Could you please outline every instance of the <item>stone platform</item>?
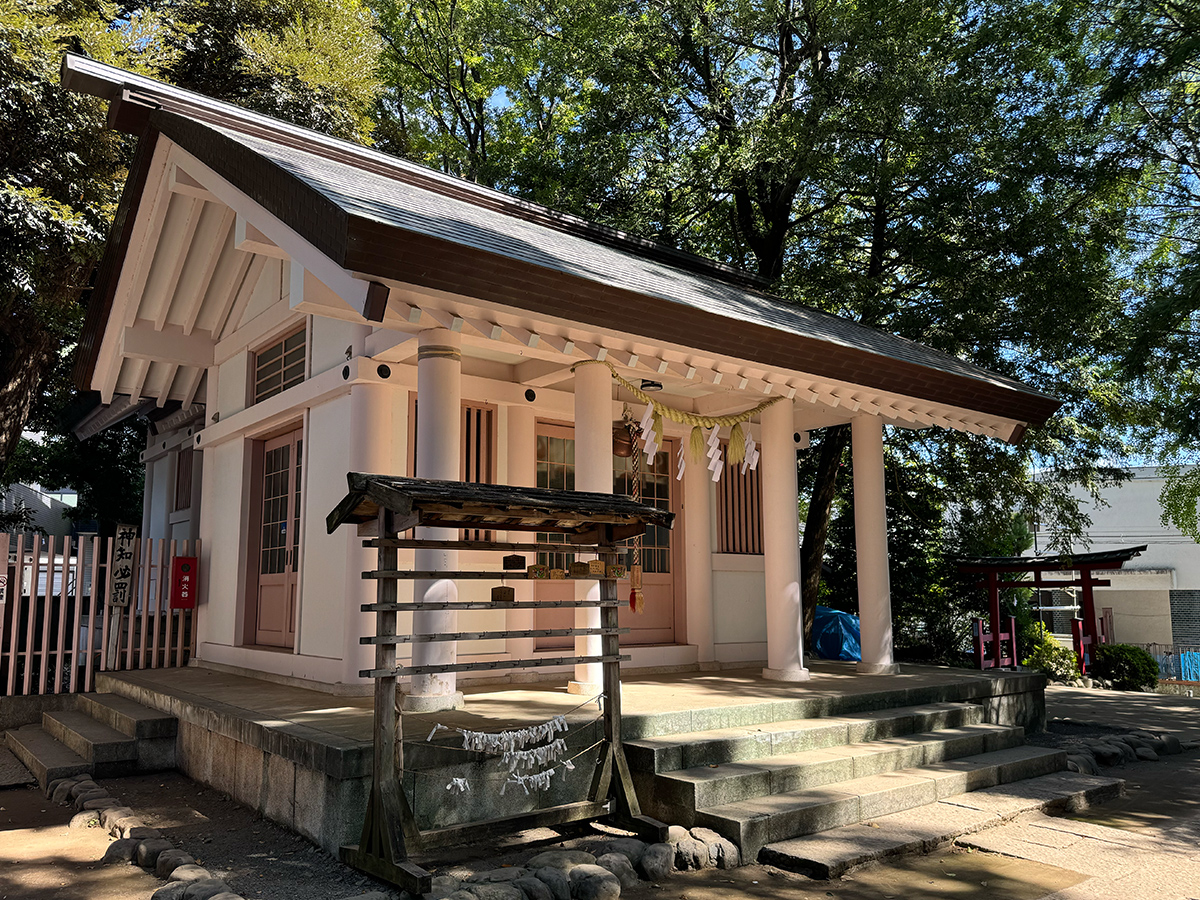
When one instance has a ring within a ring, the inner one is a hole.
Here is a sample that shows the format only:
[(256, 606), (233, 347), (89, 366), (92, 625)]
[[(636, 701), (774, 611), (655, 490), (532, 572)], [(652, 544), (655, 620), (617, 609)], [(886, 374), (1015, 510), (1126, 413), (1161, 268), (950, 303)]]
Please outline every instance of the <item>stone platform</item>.
[[(97, 690), (118, 694), (175, 716), (179, 722), (177, 757), (180, 770), (336, 853), (340, 844), (357, 842), (369, 787), (372, 752), (372, 698), (344, 697), (200, 667), (99, 674)], [(566, 693), (565, 685), (546, 683), (518, 686), (477, 684), (464, 687), (466, 707), (460, 711), (402, 716), (406, 747), (406, 789), (421, 827), (453, 824), (583, 798), (590, 783), (598, 731), (596, 701)], [(630, 741), (661, 739), (666, 736), (839, 716), (936, 703), (968, 703), (979, 708), (976, 722), (1036, 730), (1045, 724), (1044, 679), (1028, 673), (981, 673), (964, 670), (906, 666), (899, 675), (859, 675), (849, 663), (816, 662), (809, 682), (794, 684), (765, 681), (756, 669), (641, 676), (626, 672), (623, 688), (623, 735)], [(435, 725), (492, 732), (544, 722), (560, 714), (572, 725), (567, 739), (576, 768), (554, 782), (549, 793), (527, 795), (511, 786), (501, 800), (502, 775), (498, 761), (464, 753), (452, 732), (439, 732), (426, 740)], [(445, 789), (450, 777), (474, 779), (471, 794), (452, 794)]]

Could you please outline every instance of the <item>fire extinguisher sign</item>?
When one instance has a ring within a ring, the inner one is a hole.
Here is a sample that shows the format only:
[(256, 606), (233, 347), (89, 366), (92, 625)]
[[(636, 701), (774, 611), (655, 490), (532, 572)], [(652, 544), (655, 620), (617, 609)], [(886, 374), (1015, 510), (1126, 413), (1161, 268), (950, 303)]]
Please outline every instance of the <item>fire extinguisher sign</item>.
[(196, 604), (196, 595), (198, 568), (197, 558), (190, 556), (182, 557), (178, 556), (173, 558), (170, 601), (170, 609), (194, 609)]

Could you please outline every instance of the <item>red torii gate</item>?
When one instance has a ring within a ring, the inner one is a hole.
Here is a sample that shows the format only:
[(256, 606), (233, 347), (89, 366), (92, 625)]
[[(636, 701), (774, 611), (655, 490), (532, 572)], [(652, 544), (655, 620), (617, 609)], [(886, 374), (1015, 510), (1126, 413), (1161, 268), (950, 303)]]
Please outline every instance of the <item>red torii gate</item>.
[[(984, 648), (986, 635), (979, 634), (979, 654), (982, 667), (1002, 667), (1011, 661), (1012, 666), (1018, 666), (1015, 629), (1010, 623), (1009, 632), (1001, 634), (1000, 593), (1000, 588), (1047, 588), (1082, 587), (1082, 633), (1075, 636), (1076, 651), (1081, 663), (1081, 671), (1086, 671), (1087, 648), (1097, 641), (1097, 621), (1093, 591), (1095, 587), (1108, 587), (1111, 581), (1094, 577), (1094, 571), (1119, 569), (1128, 561), (1147, 549), (1147, 544), (1135, 547), (1081, 554), (1027, 557), (983, 557), (959, 560), (959, 572), (978, 575), (986, 585), (988, 591), (992, 654), (989, 661)], [(1067, 580), (1045, 580), (1044, 572), (1078, 572), (1078, 578)], [(1003, 574), (1014, 575), (1032, 574), (1033, 580), (1001, 579)], [(1003, 652), (1003, 639), (1011, 640), (1012, 656), (1007, 658)]]

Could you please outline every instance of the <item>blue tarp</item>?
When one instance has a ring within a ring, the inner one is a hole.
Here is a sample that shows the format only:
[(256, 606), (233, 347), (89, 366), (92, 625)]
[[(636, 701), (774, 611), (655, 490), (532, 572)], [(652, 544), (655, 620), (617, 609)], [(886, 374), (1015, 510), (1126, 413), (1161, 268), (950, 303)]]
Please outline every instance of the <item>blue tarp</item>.
[(818, 605), (815, 613), (811, 651), (820, 658), (831, 660), (850, 660), (857, 661), (861, 659), (860, 624), (858, 616), (830, 608)]

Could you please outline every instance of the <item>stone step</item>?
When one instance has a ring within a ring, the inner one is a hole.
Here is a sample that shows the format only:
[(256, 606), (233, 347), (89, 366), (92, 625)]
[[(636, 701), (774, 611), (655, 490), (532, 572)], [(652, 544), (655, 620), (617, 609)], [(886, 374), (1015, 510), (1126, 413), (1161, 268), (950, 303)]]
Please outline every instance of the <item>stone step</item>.
[(28, 725), (5, 732), (8, 747), (37, 780), (43, 792), (51, 780), (92, 771), (89, 763), (73, 751), (55, 739), (39, 725)]
[(136, 770), (138, 755), (137, 740), (90, 717), (82, 712), (65, 710), (43, 713), (43, 729), (49, 734), (89, 763), (93, 774), (102, 777), (113, 777), (132, 773)]
[(971, 840), (963, 837), (1006, 822), (1018, 815), (1037, 810), (1056, 813), (1078, 811), (1123, 794), (1125, 782), (1121, 779), (1060, 772), (960, 795), (852, 825), (766, 845), (759, 854), (759, 862), (822, 880), (837, 878), (865, 864), (902, 853), (928, 853), (953, 840), (971, 847)]
[(896, 770), (938, 763), (952, 759), (1006, 749), (1023, 744), (1023, 728), (985, 724), (974, 724), (932, 732), (925, 732), (734, 763), (695, 767), (656, 775), (649, 791), (641, 792), (652, 816), (693, 828), (696, 810), (768, 795), (813, 788)]
[(624, 741), (626, 755), (632, 769), (648, 773), (661, 773), (710, 765), (762, 759), (767, 757), (980, 723), (983, 716), (982, 706), (970, 703), (936, 703), (843, 715), (777, 722), (747, 727), (734, 727)]
[(848, 825), (935, 802), (951, 796), (1061, 771), (1066, 765), (1066, 753), (1027, 745), (850, 780), (820, 787), (760, 797), (698, 810), (695, 824), (712, 829), (740, 846), (744, 860), (755, 860), (765, 845)]
[(1001, 676), (963, 673), (952, 682), (926, 683), (924, 675), (934, 672), (920, 667), (904, 667), (905, 677), (850, 675), (858, 689), (842, 692), (837, 685), (826, 691), (813, 689), (714, 706), (697, 705), (692, 708), (623, 715), (622, 732), (626, 741), (673, 734), (681, 734), (823, 717), (852, 715), (869, 710), (879, 710), (938, 703), (981, 703), (999, 709), (1030, 692), (1040, 692), (1044, 686), (1044, 676), (1036, 673), (1006, 673)]
[(140, 739), (163, 738), (174, 738), (177, 733), (178, 725), (176, 717), (141, 704), (126, 697), (111, 693), (90, 693), (78, 695), (78, 710), (105, 725), (130, 737)]

